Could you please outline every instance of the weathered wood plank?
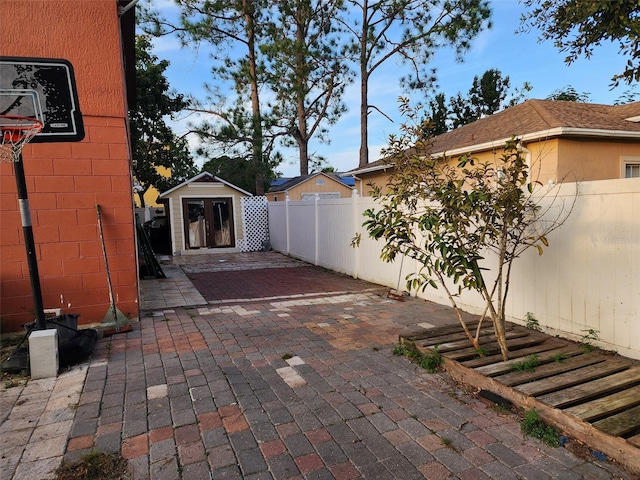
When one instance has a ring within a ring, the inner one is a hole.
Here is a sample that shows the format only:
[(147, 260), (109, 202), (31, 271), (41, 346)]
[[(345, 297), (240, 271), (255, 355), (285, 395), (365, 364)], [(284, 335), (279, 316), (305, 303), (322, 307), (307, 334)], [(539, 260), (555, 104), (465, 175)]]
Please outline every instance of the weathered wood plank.
[[(462, 332), (462, 326), (458, 323), (450, 325), (447, 325), (439, 327), (435, 327), (413, 331), (401, 334), (401, 337), (409, 341), (416, 341), (439, 336)], [(472, 328), (475, 330), (479, 322), (478, 320), (467, 321), (468, 328)], [(489, 328), (493, 329), (491, 321), (485, 321)]]
[[(542, 343), (525, 348), (521, 348), (522, 346), (529, 345), (516, 339), (508, 344), (511, 361), (515, 359), (526, 357), (526, 356), (564, 347), (571, 343), (564, 340), (553, 338), (545, 338)], [(500, 362), (502, 362), (502, 357), (500, 353), (496, 355), (488, 355), (484, 357), (474, 359), (461, 362), (462, 365), (469, 368), (475, 368)]]
[[(535, 354), (541, 365), (552, 362), (560, 355), (565, 356), (568, 358), (582, 354), (583, 352), (578, 345), (570, 345), (564, 347), (537, 353)], [(488, 376), (494, 376), (510, 372), (513, 370), (513, 365), (519, 361), (523, 361), (527, 358), (520, 356), (507, 361), (503, 361), (482, 367), (476, 368), (478, 372)]]
[[(442, 346), (446, 344), (446, 348), (455, 347), (458, 345), (465, 346), (472, 344), (460, 326), (458, 331), (440, 335), (430, 336), (415, 343), (425, 347), (438, 345)], [(492, 324), (485, 326), (483, 324), (479, 338), (479, 343), (493, 339), (494, 335)], [(505, 327), (505, 331), (509, 334), (514, 331), (523, 332), (512, 324)], [(475, 337), (476, 328), (470, 328), (469, 329), (471, 334)]]
[(538, 400), (556, 408), (560, 408), (577, 403), (587, 401), (590, 399), (603, 394), (607, 394), (613, 391), (640, 383), (640, 367), (631, 367), (633, 368), (599, 379), (588, 382), (555, 392), (539, 396)]
[(590, 365), (604, 362), (604, 357), (592, 354), (588, 355), (583, 354), (576, 357), (570, 358), (562, 362), (556, 362), (539, 366), (533, 371), (512, 372), (495, 377), (497, 381), (508, 386), (514, 386), (536, 381), (557, 375)]
[[(449, 334), (430, 337), (418, 341), (415, 343), (424, 347), (428, 347), (438, 345), (468, 345), (472, 343), (463, 331), (460, 332)], [(492, 331), (481, 330), (486, 334), (480, 336), (480, 339), (489, 337), (492, 335)], [(475, 334), (475, 330), (470, 333)]]
[(630, 444), (637, 446), (639, 449), (640, 447), (640, 434), (636, 435), (627, 439), (627, 442), (632, 443)]
[[(478, 353), (473, 347), (468, 348), (446, 353), (447, 356), (459, 362), (464, 362), (473, 360), (478, 358)], [(538, 345), (540, 340), (530, 336), (527, 336), (519, 338), (509, 338), (507, 343), (513, 345), (517, 342), (520, 347), (526, 347)], [(500, 351), (500, 348), (497, 342), (490, 342), (492, 343), (480, 344), (486, 356), (498, 357), (501, 362), (502, 358)]]
[[(477, 351), (471, 344), (468, 338), (466, 336), (464, 340), (457, 342), (443, 343), (439, 345), (439, 351), (442, 353), (451, 352), (448, 356), (455, 359), (477, 355)], [(499, 347), (494, 335), (490, 336), (480, 337), (478, 342), (482, 348), (489, 352), (493, 353)], [(529, 333), (520, 331), (507, 331), (505, 334), (507, 341), (519, 338), (529, 337)]]
[(620, 413), (595, 422), (592, 424), (595, 428), (614, 436), (621, 436), (633, 431), (639, 427), (640, 427), (640, 406), (635, 407)]
[(628, 363), (623, 360), (611, 360), (591, 365), (575, 370), (559, 374), (552, 377), (520, 385), (514, 387), (526, 394), (535, 396), (563, 389), (622, 371), (628, 369)]
[(479, 389), (490, 391), (512, 402), (518, 406), (527, 409), (535, 408), (544, 421), (554, 425), (576, 439), (587, 444), (622, 464), (636, 475), (640, 474), (640, 458), (637, 447), (619, 437), (613, 437), (574, 417), (567, 415), (562, 411), (549, 406), (514, 389), (501, 384), (494, 379), (480, 374), (474, 370), (462, 366), (458, 363), (444, 357), (446, 371), (456, 380), (473, 386)]
[[(417, 343), (425, 347), (439, 345), (459, 341), (468, 341), (468, 338), (462, 329), (460, 324), (435, 327), (429, 329), (409, 331), (400, 335), (400, 341), (408, 341)], [(485, 320), (482, 325), (479, 340), (480, 342), (484, 338), (491, 338), (494, 334), (493, 323), (489, 320)], [(541, 333), (534, 330), (528, 329), (519, 325), (507, 322), (505, 325), (505, 331), (510, 332), (514, 331), (532, 333)], [(467, 324), (470, 333), (475, 336), (479, 322), (476, 320)]]
[(599, 418), (616, 414), (635, 406), (640, 405), (640, 385), (622, 391), (566, 409), (565, 412), (575, 416), (585, 421), (592, 421)]

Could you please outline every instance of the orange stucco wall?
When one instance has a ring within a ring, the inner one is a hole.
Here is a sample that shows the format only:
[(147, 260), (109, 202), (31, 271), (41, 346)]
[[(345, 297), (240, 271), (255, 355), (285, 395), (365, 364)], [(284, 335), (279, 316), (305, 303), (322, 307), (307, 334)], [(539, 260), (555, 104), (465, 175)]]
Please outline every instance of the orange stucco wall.
[(625, 142), (618, 140), (609, 141), (577, 140), (564, 140), (560, 146), (559, 157), (562, 161), (559, 165), (559, 176), (571, 179), (570, 181), (602, 180), (623, 178), (622, 169), (622, 157), (640, 157), (640, 144), (636, 142)]
[[(613, 138), (609, 140), (577, 138), (551, 138), (527, 143), (523, 146), (528, 150), (523, 153), (528, 156), (531, 172), (531, 177), (544, 184), (550, 181), (557, 182), (591, 181), (623, 178), (623, 158), (640, 158), (640, 144), (636, 141), (627, 141)], [(359, 174), (356, 183), (356, 187), (361, 195), (370, 195), (371, 189), (367, 184), (372, 183), (382, 188), (384, 192), (391, 169), (386, 172), (378, 171), (370, 173)], [(501, 150), (472, 153), (473, 157), (482, 162), (491, 160), (501, 155)], [(459, 157), (453, 157), (450, 162), (457, 163)]]
[[(0, 54), (9, 56), (62, 58), (70, 61), (74, 68), (79, 100), (85, 127), (85, 138), (81, 142), (30, 144), (22, 151), (44, 304), (44, 308), (62, 308), (63, 313), (80, 314), (80, 323), (101, 322), (110, 306), (105, 266), (97, 223), (96, 204), (101, 206), (107, 251), (117, 307), (134, 318), (138, 315), (138, 284), (131, 187), (131, 173), (120, 31), (116, 0), (55, 0), (1, 0), (0, 5)], [(0, 316), (3, 330), (16, 330), (21, 323), (33, 320), (33, 305), (12, 165), (3, 163), (0, 167)]]

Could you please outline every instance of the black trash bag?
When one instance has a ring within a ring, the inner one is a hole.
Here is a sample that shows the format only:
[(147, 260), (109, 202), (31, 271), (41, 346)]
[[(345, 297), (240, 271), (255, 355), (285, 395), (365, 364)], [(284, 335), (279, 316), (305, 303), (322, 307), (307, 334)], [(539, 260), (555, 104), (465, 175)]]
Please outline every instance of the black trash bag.
[[(79, 314), (63, 314), (46, 320), (46, 329), (57, 329), (59, 367), (67, 367), (79, 363), (89, 357), (93, 351), (98, 337), (98, 332), (94, 329), (77, 329)], [(23, 325), (26, 331), (25, 336), (12, 354), (0, 364), (0, 371), (10, 373), (21, 373), (29, 370), (29, 355), (27, 347), (22, 345), (32, 331), (37, 330), (37, 321)]]
[(78, 330), (77, 326), (79, 314), (63, 314), (46, 320), (46, 329), (57, 329), (59, 363), (60, 367), (65, 367), (79, 363), (90, 356), (94, 348), (97, 341), (97, 331), (93, 329), (88, 329)]

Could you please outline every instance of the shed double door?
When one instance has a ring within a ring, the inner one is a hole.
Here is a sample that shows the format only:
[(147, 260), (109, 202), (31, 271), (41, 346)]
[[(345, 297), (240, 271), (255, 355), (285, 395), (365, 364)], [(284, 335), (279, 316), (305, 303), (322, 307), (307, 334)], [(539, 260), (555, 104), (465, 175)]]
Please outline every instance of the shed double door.
[(186, 244), (187, 249), (235, 247), (235, 241), (232, 202), (232, 198), (191, 198), (183, 200), (183, 213)]

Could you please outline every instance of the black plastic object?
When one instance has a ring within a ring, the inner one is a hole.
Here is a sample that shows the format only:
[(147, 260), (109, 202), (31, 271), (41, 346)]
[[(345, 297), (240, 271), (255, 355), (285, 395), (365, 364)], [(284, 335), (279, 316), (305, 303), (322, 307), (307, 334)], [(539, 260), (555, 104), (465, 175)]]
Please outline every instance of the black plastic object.
[(63, 314), (46, 320), (46, 329), (57, 329), (59, 365), (63, 367), (75, 364), (89, 357), (93, 351), (97, 340), (97, 331), (93, 329), (88, 329), (78, 330), (77, 327), (79, 314)]
[[(78, 363), (89, 357), (93, 351), (97, 342), (98, 332), (94, 329), (77, 329), (78, 314), (63, 314), (46, 320), (46, 329), (57, 329), (59, 367), (67, 367)], [(27, 347), (22, 347), (22, 343), (37, 326), (37, 321), (23, 325), (26, 332), (24, 337), (11, 356), (4, 360), (0, 366), (0, 371), (12, 373), (20, 373), (29, 370), (29, 356)]]

